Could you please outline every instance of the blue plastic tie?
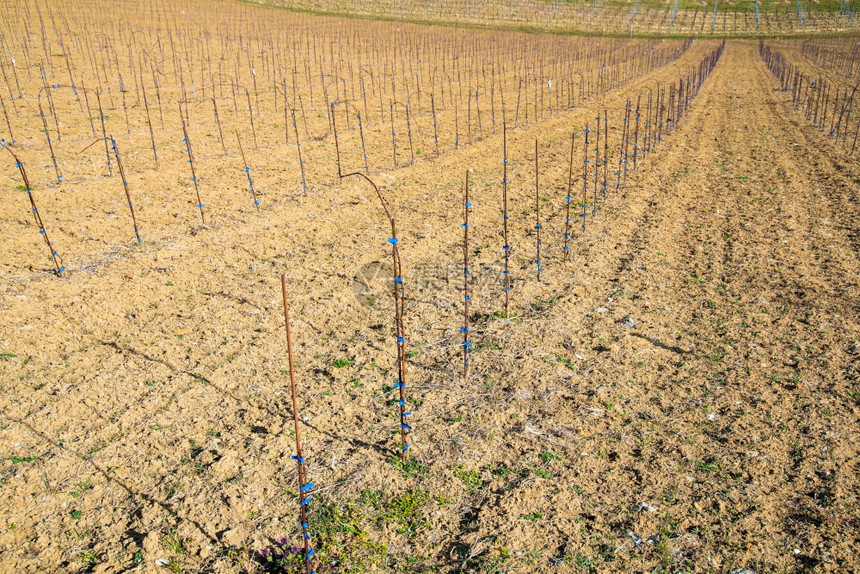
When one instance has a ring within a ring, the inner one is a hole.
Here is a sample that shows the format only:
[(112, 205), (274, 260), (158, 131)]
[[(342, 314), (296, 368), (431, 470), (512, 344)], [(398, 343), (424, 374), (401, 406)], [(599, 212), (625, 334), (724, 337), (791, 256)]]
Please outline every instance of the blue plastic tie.
[(306, 506), (312, 502), (312, 497), (307, 497), (299, 504), (302, 506)]
[(398, 241), (398, 239), (396, 238), (389, 238), (388, 241), (390, 243), (393, 245), (397, 245)]
[(467, 202), (465, 205), (465, 207), (472, 207), (472, 203), (471, 202)]
[(291, 459), (295, 460), (300, 463), (303, 463), (305, 459), (302, 457), (291, 455)]
[(412, 428), (410, 425), (403, 423), (402, 422), (401, 427), (402, 429), (407, 430), (412, 430)]
[(404, 383), (400, 382), (396, 382), (393, 386), (393, 388), (402, 387), (404, 387), (404, 389), (406, 385)]
[(399, 400), (398, 403), (400, 406), (405, 406), (406, 404), (406, 402), (402, 400)]
[(472, 344), (467, 341), (463, 341), (462, 345), (469, 349), (473, 348)]
[(469, 332), (469, 328), (464, 326), (460, 328), (460, 331), (465, 333), (468, 332)]
[(409, 449), (411, 445), (407, 444), (402, 447), (402, 451), (405, 451)]
[(403, 343), (405, 342), (405, 338), (401, 337), (397, 337), (397, 343)]
[(300, 488), (300, 492), (305, 492), (313, 488), (314, 484), (314, 483), (311, 482), (306, 484)]
[(395, 277), (394, 280), (395, 283), (403, 283), (403, 281), (402, 277)]
[(310, 548), (307, 555), (306, 560), (309, 561), (310, 561), (312, 556), (316, 549)]
[(58, 271), (59, 274), (63, 273), (66, 269), (66, 267), (65, 266), (61, 267)]

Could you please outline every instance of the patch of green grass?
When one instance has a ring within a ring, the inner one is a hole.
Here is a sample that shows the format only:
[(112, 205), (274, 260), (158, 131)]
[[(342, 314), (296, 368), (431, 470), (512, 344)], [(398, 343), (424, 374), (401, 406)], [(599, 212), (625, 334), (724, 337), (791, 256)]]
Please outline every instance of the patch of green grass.
[(458, 465), (455, 469), (454, 476), (458, 479), (465, 485), (468, 492), (470, 493), (476, 491), (483, 483), (477, 470), (466, 470), (462, 465)]
[(397, 469), (400, 470), (405, 478), (409, 478), (413, 476), (420, 476), (424, 475), (427, 469), (426, 465), (423, 464), (413, 458), (410, 458), (404, 463), (400, 457), (390, 459), (391, 464)]
[(452, 499), (448, 497), (444, 494), (441, 493), (436, 496), (436, 502), (441, 506), (446, 506), (450, 505), (453, 501)]
[(8, 459), (14, 464), (18, 464), (32, 462), (37, 460), (40, 458), (37, 456), (33, 456), (23, 457), (13, 456)]
[(544, 464), (547, 465), (554, 461), (559, 461), (563, 460), (563, 458), (555, 454), (550, 451), (545, 450), (540, 453), (539, 457)]
[(481, 352), (487, 350), (502, 350), (501, 345), (497, 342), (491, 341), (479, 346), (476, 346), (472, 352)]
[(520, 518), (531, 521), (536, 521), (542, 518), (543, 516), (544, 515), (540, 512), (531, 512), (533, 513), (522, 514), (521, 513)]
[(348, 358), (339, 358), (334, 360), (332, 364), (333, 368), (342, 368), (350, 366), (354, 363)]
[(166, 549), (175, 554), (182, 554), (185, 552), (185, 548), (182, 542), (175, 532), (170, 532), (165, 540), (162, 541), (162, 544)]
[(492, 317), (495, 319), (514, 319), (519, 316), (515, 313), (506, 314), (504, 310), (498, 310), (493, 312)]
[(560, 355), (555, 355), (557, 361), (563, 364), (572, 371), (576, 371), (576, 367), (572, 360), (567, 358)]
[(415, 536), (419, 530), (429, 525), (429, 522), (424, 519), (422, 509), (428, 501), (430, 497), (428, 493), (420, 489), (409, 490), (393, 498), (386, 503), (387, 515), (382, 519), (394, 519), (398, 524), (397, 534), (407, 534), (410, 536)]
[(317, 553), (321, 562), (325, 564), (335, 563), (350, 564), (352, 572), (358, 572), (372, 570), (382, 562), (388, 546), (376, 542), (372, 539), (366, 525), (385, 516), (386, 511), (382, 491), (365, 491), (356, 502), (336, 502), (321, 496), (316, 497), (313, 504), (314, 509), (309, 518), (310, 530), (315, 533)]
[(718, 462), (710, 461), (700, 461), (696, 467), (696, 470), (704, 472), (717, 472), (722, 468)]
[(81, 552), (80, 556), (81, 560), (85, 565), (90, 566), (94, 566), (98, 561), (98, 556), (91, 551)]
[(544, 301), (545, 300), (539, 300), (531, 304), (532, 309), (538, 311), (550, 306), (555, 303), (555, 298)]

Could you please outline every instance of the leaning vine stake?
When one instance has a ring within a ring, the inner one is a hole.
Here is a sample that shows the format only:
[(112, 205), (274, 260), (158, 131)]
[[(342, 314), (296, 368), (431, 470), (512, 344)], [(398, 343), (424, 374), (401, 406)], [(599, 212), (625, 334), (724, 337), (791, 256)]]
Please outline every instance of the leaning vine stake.
[(193, 153), (191, 141), (188, 133), (186, 116), (183, 114), (181, 102), (179, 108), (180, 115), (182, 122), (183, 133), (184, 137), (182, 141), (186, 144), (185, 152), (187, 153), (188, 161), (192, 176), (192, 180), (197, 198), (197, 206), (200, 211), (201, 219), (204, 226), (206, 225), (204, 210), (204, 205), (201, 200), (196, 171), (194, 165), (195, 159)]
[(50, 250), (53, 261), (56, 267), (56, 274), (61, 277), (66, 268), (61, 262), (62, 261), (58, 254), (54, 249), (50, 241), (39, 213), (34, 200), (31, 187), (23, 165), (17, 156), (7, 145), (5, 138), (0, 141), (0, 146), (8, 151), (12, 156), (21, 175), (31, 206), (32, 212), (36, 222), (39, 227), (39, 231)]
[(127, 198), (129, 208), (131, 213), (134, 229), (138, 244), (142, 243), (137, 222), (128, 184), (122, 164), (118, 147), (112, 135), (110, 134), (111, 148), (114, 152), (117, 163), (118, 170), (120, 174), (125, 194)]
[(253, 183), (253, 179), (250, 174), (250, 168), (246, 160), (240, 137), (237, 130), (236, 134), (238, 146), (240, 150), (240, 154), (242, 158), (244, 172), (246, 175), (255, 208), (259, 213), (259, 199), (258, 201), (256, 190)]

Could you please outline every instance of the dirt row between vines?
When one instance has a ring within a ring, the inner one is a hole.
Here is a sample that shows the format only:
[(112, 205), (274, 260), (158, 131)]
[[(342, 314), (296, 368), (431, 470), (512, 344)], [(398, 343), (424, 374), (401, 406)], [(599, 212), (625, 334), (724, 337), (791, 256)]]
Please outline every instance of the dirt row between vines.
[[(622, 194), (613, 195), (574, 237), (572, 261), (560, 261), (571, 130), (594, 120), (599, 106), (578, 110), (510, 134), (514, 283), (511, 320), (492, 318), (502, 308), (500, 282), (501, 133), (434, 160), (376, 175), (398, 219), (408, 295), (409, 387), (413, 399), (414, 465), (405, 470), (393, 464), (399, 439), (388, 387), (395, 381), (386, 223), (376, 200), (361, 182), (317, 183), (308, 195), (271, 196), (261, 215), (248, 211), (218, 217), (210, 229), (163, 233), (136, 250), (108, 248), (62, 280), (40, 274), (9, 282), (0, 296), (2, 308), (2, 481), (0, 546), (4, 568), (25, 571), (158, 571), (157, 559), (185, 570), (227, 572), (262, 569), (253, 556), (284, 534), (297, 541), (288, 382), (277, 274), (289, 274), (306, 454), (317, 490), (311, 514), (323, 572), (366, 571), (653, 571), (803, 570), (847, 571), (858, 551), (858, 449), (851, 436), (858, 418), (858, 166), (795, 116), (750, 42), (732, 42), (681, 126), (647, 157)], [(475, 323), (473, 368), (467, 381), (460, 376), (460, 207), (464, 169), (474, 168), (472, 229)], [(540, 141), (545, 282), (534, 281), (533, 138)], [(647, 76), (664, 84), (698, 61), (715, 44), (698, 42), (681, 61)], [(627, 90), (616, 90), (606, 100), (616, 139)], [(86, 221), (92, 236), (111, 222)]]

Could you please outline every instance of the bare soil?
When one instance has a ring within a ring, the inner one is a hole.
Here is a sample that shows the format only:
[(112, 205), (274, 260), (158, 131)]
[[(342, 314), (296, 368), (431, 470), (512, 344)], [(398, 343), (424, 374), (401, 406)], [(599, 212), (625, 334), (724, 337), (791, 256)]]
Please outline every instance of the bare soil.
[[(798, 117), (759, 58), (755, 42), (729, 41), (721, 61), (680, 125), (574, 235), (570, 262), (561, 253), (570, 136), (605, 107), (619, 119), (627, 97), (695, 65), (715, 43), (697, 42), (680, 61), (594, 103), (509, 133), (513, 282), (510, 319), (501, 318), (501, 132), (447, 154), (375, 175), (398, 221), (407, 292), (408, 380), (415, 433), (410, 466), (397, 465), (398, 429), (390, 388), (396, 374), (387, 223), (372, 191), (359, 179), (337, 181), (332, 148), (316, 148), (306, 193), (279, 167), (296, 149), (284, 145), (251, 162), (262, 195), (260, 213), (253, 210), (240, 168), (225, 161), (201, 188), (212, 207), (208, 229), (198, 225), (179, 142), (164, 143), (160, 169), (134, 172), (129, 185), (138, 197), (143, 245), (134, 245), (121, 187), (89, 158), (67, 167), (75, 188), (33, 187), (71, 270), (61, 280), (33, 262), (45, 254), (9, 165), (4, 170), (2, 291), (0, 295), (0, 570), (11, 572), (263, 571), (259, 553), (284, 535), (299, 541), (285, 341), (278, 275), (288, 274), (305, 451), (316, 494), (311, 509), (319, 572), (727, 572), (856, 572), (860, 547), (860, 451), (856, 438), (860, 404), (859, 165)], [(465, 381), (461, 373), (461, 206), (464, 169), (473, 168), (472, 254), (475, 286), (472, 370)], [(540, 141), (544, 282), (534, 280), (533, 138)]]

